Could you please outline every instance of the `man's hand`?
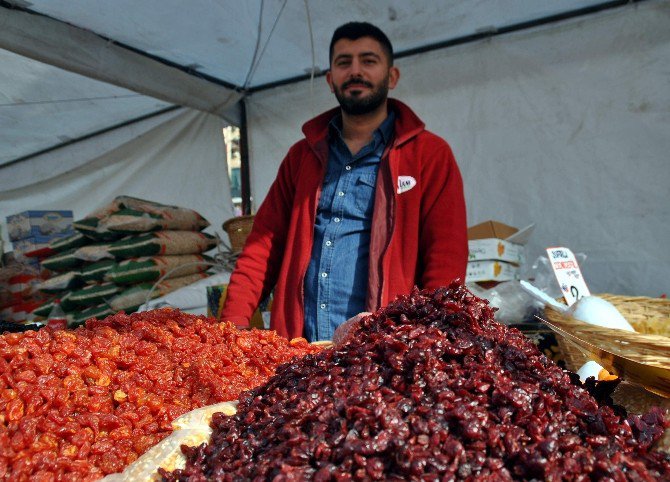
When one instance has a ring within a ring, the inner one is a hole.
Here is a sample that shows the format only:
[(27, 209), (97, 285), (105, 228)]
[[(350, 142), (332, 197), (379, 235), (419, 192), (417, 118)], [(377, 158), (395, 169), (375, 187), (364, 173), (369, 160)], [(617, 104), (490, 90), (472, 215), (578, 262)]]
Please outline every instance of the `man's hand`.
[(363, 312), (356, 315), (343, 323), (342, 325), (338, 326), (333, 335), (333, 344), (337, 347), (342, 345), (348, 341), (349, 336), (355, 332), (361, 320), (372, 313), (368, 312)]

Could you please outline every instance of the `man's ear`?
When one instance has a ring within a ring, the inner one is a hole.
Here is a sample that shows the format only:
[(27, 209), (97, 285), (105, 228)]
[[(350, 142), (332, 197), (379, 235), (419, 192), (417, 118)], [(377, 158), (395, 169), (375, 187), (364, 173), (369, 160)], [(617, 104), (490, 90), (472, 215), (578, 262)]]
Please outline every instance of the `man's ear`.
[(400, 72), (398, 68), (394, 66), (391, 66), (389, 70), (389, 89), (394, 89), (396, 86), (400, 78)]
[(326, 80), (330, 88), (331, 93), (334, 93), (334, 89), (332, 81), (332, 75), (330, 71), (329, 70), (326, 74)]

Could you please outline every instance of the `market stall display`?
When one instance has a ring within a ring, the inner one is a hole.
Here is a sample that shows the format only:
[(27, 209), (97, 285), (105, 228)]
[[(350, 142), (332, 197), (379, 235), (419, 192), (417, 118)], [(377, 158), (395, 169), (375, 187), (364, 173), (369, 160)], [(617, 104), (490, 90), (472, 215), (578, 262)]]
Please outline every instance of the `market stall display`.
[(53, 479), (94, 480), (110, 473), (118, 472), (173, 431), (171, 422), (184, 413), (202, 406), (237, 399), (241, 392), (261, 384), (273, 374), (277, 365), (319, 350), (300, 338), (290, 342), (269, 331), (241, 331), (228, 324), (171, 310), (158, 310), (131, 315), (117, 314), (102, 320), (89, 320), (85, 326), (72, 331), (44, 328), (36, 332), (0, 335), (0, 478), (47, 480)]
[(268, 383), (241, 395), (236, 416), (213, 415), (213, 432), (209, 444), (184, 449), (188, 461), (184, 470), (160, 471), (167, 481), (227, 478), (234, 480), (336, 480), (340, 478), (363, 480), (557, 480), (586, 478), (592, 480), (667, 480), (670, 476), (670, 455), (650, 448), (670, 424), (658, 408), (641, 416), (629, 415), (595, 399), (573, 376), (550, 361), (518, 331), (495, 322), (490, 306), (456, 283), (444, 289), (417, 291), (402, 297), (360, 322), (340, 346), (281, 366)]
[[(37, 287), (43, 295), (31, 305), (25, 317), (44, 323), (58, 302), (66, 319), (71, 325), (83, 322), (89, 316), (103, 317), (120, 309), (131, 312), (148, 299), (164, 295), (184, 285), (183, 280), (200, 280), (212, 265), (212, 259), (202, 254), (218, 246), (219, 238), (199, 231), (210, 225), (201, 215), (190, 209), (162, 204), (128, 196), (118, 196), (109, 205), (74, 223), (75, 233), (54, 240), (39, 252), (39, 265), (56, 273)], [(115, 298), (136, 287), (133, 293), (145, 292), (143, 299), (131, 305)], [(160, 278), (181, 278), (177, 281), (156, 284)], [(61, 303), (66, 297), (69, 303)], [(147, 290), (146, 282), (152, 283)]]

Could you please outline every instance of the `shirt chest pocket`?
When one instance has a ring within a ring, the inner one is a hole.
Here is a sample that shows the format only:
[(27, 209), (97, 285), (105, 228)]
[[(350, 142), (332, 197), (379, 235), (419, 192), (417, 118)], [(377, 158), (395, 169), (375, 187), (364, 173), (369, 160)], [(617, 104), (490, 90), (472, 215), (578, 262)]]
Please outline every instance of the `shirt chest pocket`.
[(363, 218), (371, 218), (373, 212), (376, 180), (377, 174), (375, 173), (370, 173), (368, 174), (362, 174), (356, 178), (353, 188), (353, 195), (354, 205), (353, 214)]

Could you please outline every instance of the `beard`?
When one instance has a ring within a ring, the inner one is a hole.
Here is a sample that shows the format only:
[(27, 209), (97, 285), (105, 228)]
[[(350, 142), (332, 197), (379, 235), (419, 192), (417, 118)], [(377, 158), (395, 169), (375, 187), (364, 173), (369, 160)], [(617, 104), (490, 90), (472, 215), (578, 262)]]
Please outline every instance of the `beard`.
[[(344, 82), (340, 88), (334, 86), (334, 93), (342, 109), (346, 114), (353, 115), (363, 115), (374, 111), (384, 103), (388, 95), (389, 76), (385, 76), (387, 77), (375, 88), (371, 83), (361, 79), (354, 79)], [(363, 85), (371, 89), (370, 94), (366, 97), (362, 97), (358, 94), (354, 95), (350, 94), (347, 96), (343, 91), (349, 86), (358, 84)]]

